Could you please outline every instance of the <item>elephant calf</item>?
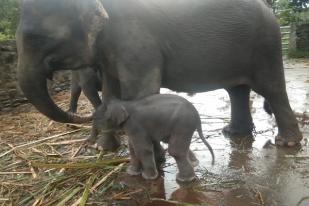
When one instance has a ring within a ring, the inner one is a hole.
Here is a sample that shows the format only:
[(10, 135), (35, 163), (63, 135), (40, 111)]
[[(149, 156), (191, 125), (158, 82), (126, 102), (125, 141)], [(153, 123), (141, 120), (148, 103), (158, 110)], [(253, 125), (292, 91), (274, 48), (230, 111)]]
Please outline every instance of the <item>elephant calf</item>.
[(129, 137), (129, 146), (131, 159), (130, 164), (127, 170), (128, 174), (133, 175), (139, 175), (141, 172), (144, 179), (154, 179), (158, 177), (158, 173), (156, 163), (156, 157), (162, 155), (162, 149), (160, 145), (160, 140), (168, 144), (168, 153), (175, 158), (179, 171), (177, 175), (177, 180), (182, 182), (187, 181), (192, 181), (195, 177), (192, 162), (189, 160), (197, 160), (189, 148), (193, 134), (196, 129), (199, 135), (210, 151), (214, 162), (214, 156), (212, 148), (205, 139), (202, 134), (200, 117), (196, 109), (190, 102), (183, 98), (176, 95), (166, 94), (155, 94), (142, 99), (131, 101), (112, 100), (106, 104), (103, 104), (99, 106), (93, 116), (94, 120), (91, 135), (88, 141), (92, 143), (95, 141), (100, 129), (112, 129), (123, 128), (126, 133)]
[(77, 103), (81, 93), (81, 90), (92, 104), (94, 108), (96, 108), (101, 104), (101, 100), (99, 95), (98, 92), (102, 90), (102, 81), (101, 74), (93, 68), (87, 67), (87, 68), (80, 70), (72, 71), (71, 90), (71, 96), (69, 112), (76, 113), (77, 109)]

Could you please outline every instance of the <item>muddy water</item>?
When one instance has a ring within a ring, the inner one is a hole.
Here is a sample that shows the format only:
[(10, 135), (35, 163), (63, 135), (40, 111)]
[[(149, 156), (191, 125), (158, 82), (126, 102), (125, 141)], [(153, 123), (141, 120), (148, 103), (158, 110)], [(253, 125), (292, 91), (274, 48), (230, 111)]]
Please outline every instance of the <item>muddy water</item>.
[[(158, 198), (168, 200), (169, 202), (158, 200), (146, 203), (145, 205), (177, 205), (175, 201), (203, 205), (246, 206), (266, 205), (283, 206), (309, 206), (309, 148), (308, 144), (309, 130), (309, 124), (300, 124), (305, 138), (301, 147), (292, 149), (284, 148), (278, 148), (273, 145), (277, 129), (274, 118), (266, 114), (263, 109), (263, 97), (251, 92), (251, 109), (256, 131), (254, 139), (230, 139), (223, 136), (221, 129), (229, 122), (230, 112), (230, 105), (227, 93), (223, 89), (211, 92), (197, 94), (191, 97), (184, 94), (179, 94), (192, 102), (199, 111), (203, 124), (203, 132), (214, 149), (216, 160), (215, 165), (211, 165), (211, 155), (195, 134), (191, 147), (200, 161), (199, 166), (195, 168), (199, 181), (189, 185), (178, 185), (175, 179), (177, 168), (173, 159), (168, 155), (163, 177), (156, 181), (145, 183), (142, 179), (125, 178), (125, 183), (129, 185), (137, 182), (144, 186), (148, 184), (148, 188), (151, 198)], [(290, 63), (286, 67), (286, 76), (288, 93), (293, 110), (298, 113), (309, 112), (309, 65), (303, 64), (301, 65)], [(163, 88), (162, 93), (172, 93)]]

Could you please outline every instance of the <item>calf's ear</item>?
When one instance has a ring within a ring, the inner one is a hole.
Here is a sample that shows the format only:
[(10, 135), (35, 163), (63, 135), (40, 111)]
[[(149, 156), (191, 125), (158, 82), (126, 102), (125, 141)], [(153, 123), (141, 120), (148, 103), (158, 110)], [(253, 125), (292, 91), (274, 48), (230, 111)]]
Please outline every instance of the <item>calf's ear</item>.
[(126, 109), (124, 108), (126, 107), (120, 106), (119, 112), (120, 113), (116, 115), (116, 119), (117, 125), (120, 125), (126, 121), (129, 117), (129, 115)]
[(124, 106), (120, 105), (118, 106), (113, 106), (111, 110), (108, 113), (107, 111), (108, 119), (113, 120), (111, 121), (119, 126), (126, 121), (129, 117), (129, 115), (127, 111)]

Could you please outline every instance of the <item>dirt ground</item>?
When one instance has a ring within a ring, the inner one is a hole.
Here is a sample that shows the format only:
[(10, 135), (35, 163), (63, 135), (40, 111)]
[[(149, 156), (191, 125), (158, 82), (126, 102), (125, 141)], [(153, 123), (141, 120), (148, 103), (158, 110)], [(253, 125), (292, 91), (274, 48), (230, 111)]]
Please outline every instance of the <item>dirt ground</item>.
[[(273, 206), (309, 206), (309, 147), (308, 143), (309, 131), (309, 106), (309, 59), (305, 60), (286, 60), (285, 67), (288, 94), (292, 108), (297, 115), (304, 138), (300, 147), (291, 149), (285, 148), (279, 148), (273, 145), (277, 130), (274, 117), (267, 115), (263, 109), (263, 98), (252, 91), (251, 96), (251, 110), (255, 125), (255, 134), (254, 139), (231, 139), (223, 136), (221, 128), (229, 122), (230, 112), (230, 105), (228, 95), (224, 90), (220, 90), (188, 96), (180, 93), (194, 104), (199, 111), (203, 124), (203, 132), (214, 149), (216, 160), (214, 165), (211, 164), (211, 155), (205, 146), (195, 135), (191, 147), (196, 154), (200, 162), (199, 166), (195, 168), (198, 178), (196, 182), (185, 185), (179, 185), (175, 180), (177, 168), (173, 159), (168, 156), (162, 177), (154, 181), (145, 181), (139, 177), (130, 177), (125, 174), (125, 170), (128, 154), (125, 144), (115, 154), (100, 152), (90, 148), (83, 148), (83, 140), (88, 137), (91, 125), (80, 125), (70, 126), (51, 121), (37, 112), (31, 105), (23, 105), (8, 113), (1, 113), (0, 120), (0, 205), (136, 205), (158, 206), (171, 205), (252, 206), (262, 205)], [(61, 107), (68, 109), (69, 95), (68, 91), (55, 95), (55, 99)], [(91, 106), (83, 96), (79, 104), (79, 113), (86, 114), (91, 113)], [(172, 92), (162, 88), (162, 94)], [(126, 137), (120, 136), (125, 141)]]

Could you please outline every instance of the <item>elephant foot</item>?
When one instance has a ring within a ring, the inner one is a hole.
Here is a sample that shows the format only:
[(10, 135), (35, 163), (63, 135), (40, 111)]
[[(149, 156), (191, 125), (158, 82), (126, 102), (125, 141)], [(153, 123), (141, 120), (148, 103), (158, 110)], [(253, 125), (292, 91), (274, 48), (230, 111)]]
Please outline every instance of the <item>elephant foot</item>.
[(129, 165), (127, 169), (126, 170), (127, 174), (131, 176), (137, 176), (141, 174), (141, 168), (138, 168), (132, 165)]
[(120, 146), (121, 145), (119, 140), (115, 137), (114, 136), (110, 137), (100, 137), (97, 141), (97, 148), (100, 150), (108, 151), (113, 152), (117, 150)]
[(142, 173), (142, 177), (147, 180), (154, 180), (158, 178), (159, 174), (157, 170), (152, 170), (154, 171), (148, 172), (143, 171)]
[(253, 129), (250, 127), (238, 127), (240, 128), (232, 127), (230, 123), (229, 125), (227, 125), (223, 128), (222, 132), (225, 137), (232, 138), (237, 138), (241, 137), (245, 138), (249, 137), (253, 137), (252, 132)]
[(196, 178), (195, 174), (194, 173), (189, 175), (182, 175), (179, 173), (177, 173), (176, 178), (177, 181), (181, 183), (191, 182), (195, 180)]
[(86, 140), (86, 144), (89, 145), (96, 145), (96, 142), (97, 138), (93, 136), (89, 136)]
[(297, 137), (298, 136), (288, 137), (284, 137), (280, 135), (277, 135), (275, 139), (275, 141), (276, 145), (281, 146), (294, 147), (300, 144), (300, 142), (302, 139), (302, 135), (301, 135)]

